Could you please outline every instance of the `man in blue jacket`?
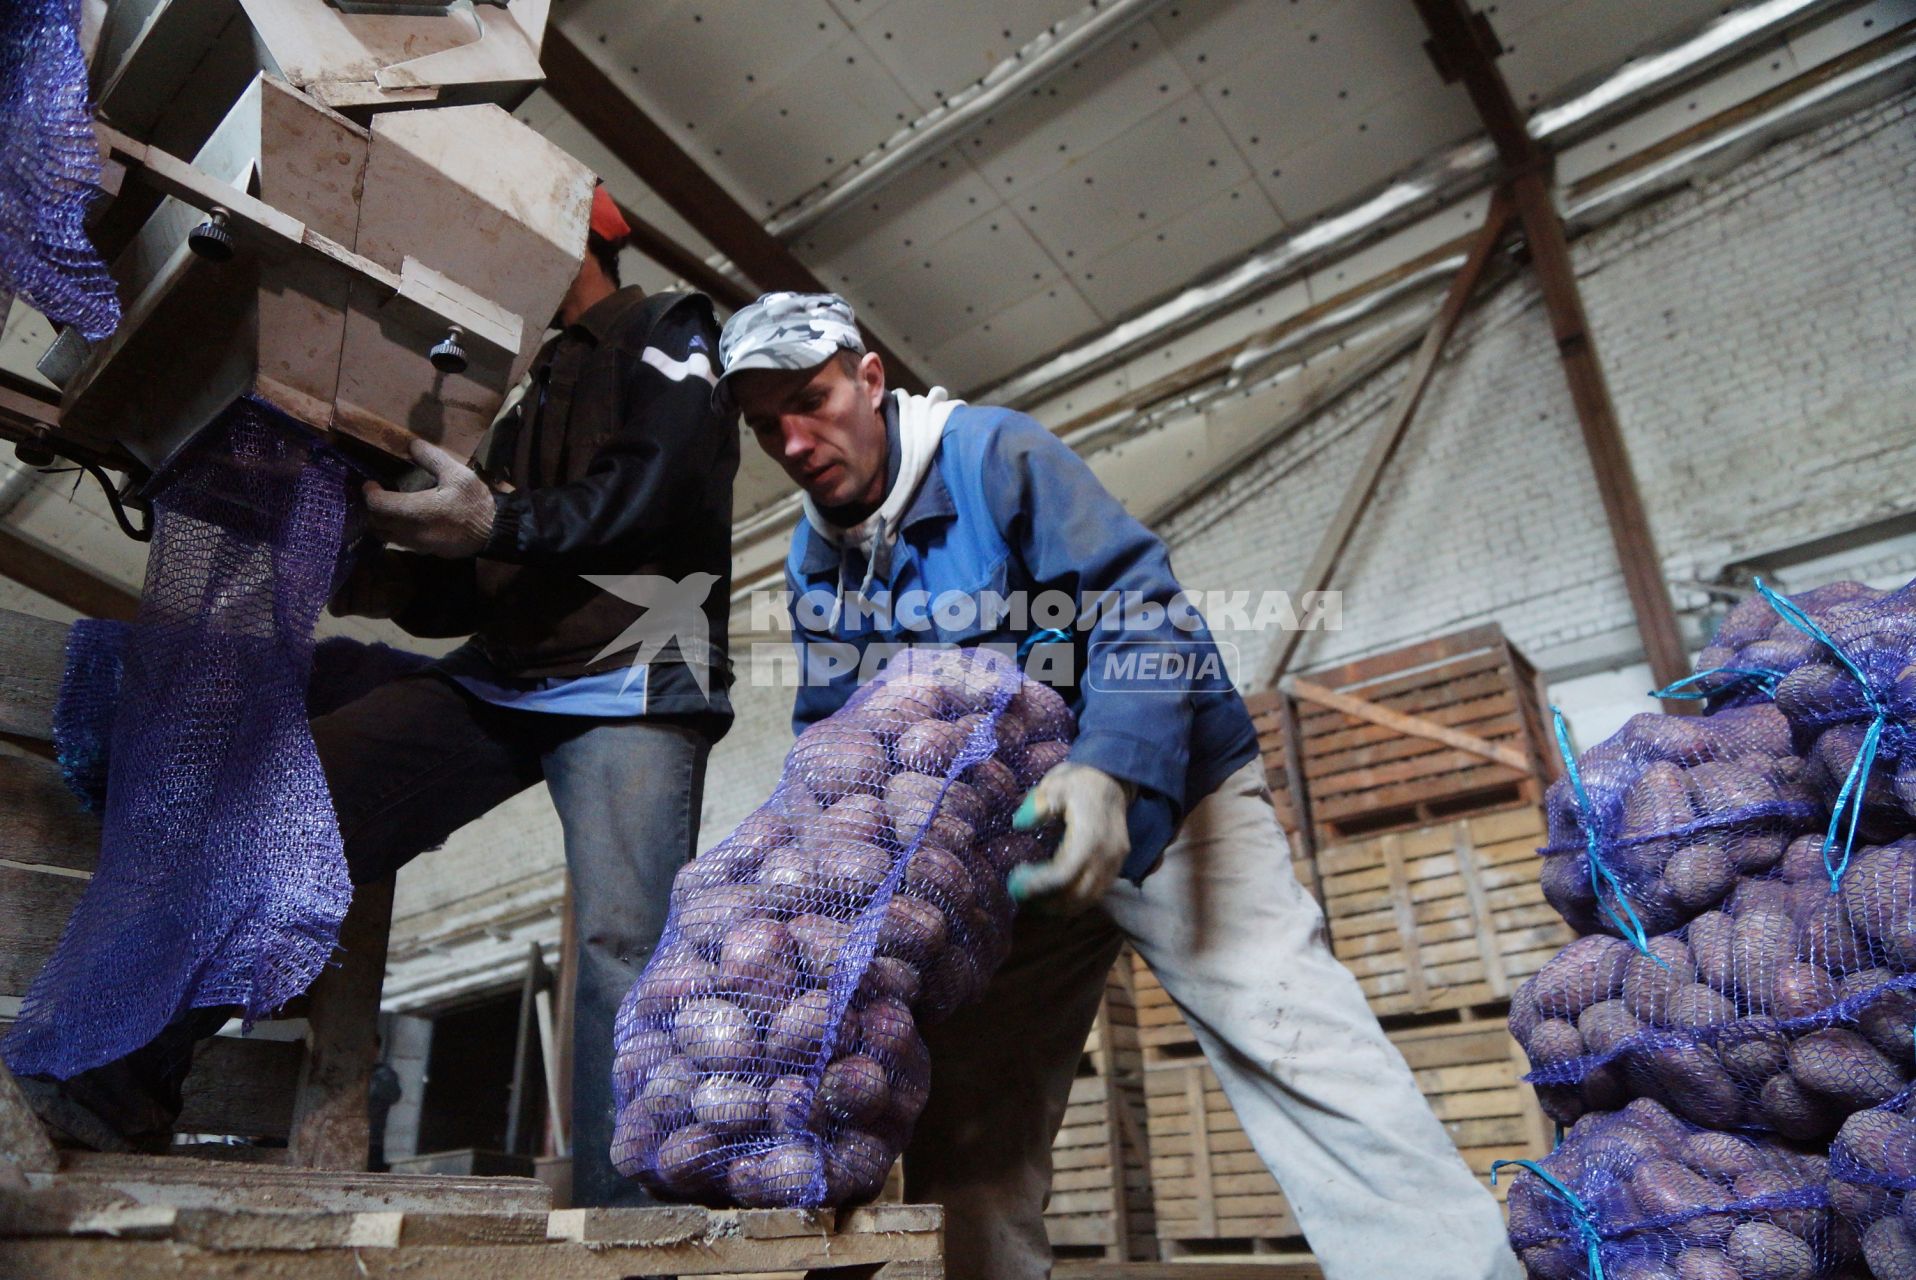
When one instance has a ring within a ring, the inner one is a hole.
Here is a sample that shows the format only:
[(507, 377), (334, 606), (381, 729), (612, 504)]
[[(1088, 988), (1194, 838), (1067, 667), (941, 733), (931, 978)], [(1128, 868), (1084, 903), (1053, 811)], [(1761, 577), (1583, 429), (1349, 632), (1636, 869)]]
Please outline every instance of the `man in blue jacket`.
[[(722, 333), (720, 396), (802, 489), (805, 509), (787, 561), (800, 673), (795, 730), (835, 711), (870, 672), (862, 655), (901, 643), (1028, 645), (1048, 638), (1069, 657), (1079, 732), (1066, 759), (1027, 795), (1018, 824), (1062, 823), (1062, 837), (1051, 861), (1019, 868), (1010, 887), (1023, 903), (1011, 954), (980, 1001), (926, 1031), (933, 1058), (932, 1093), (905, 1155), (906, 1197), (945, 1206), (948, 1273), (957, 1280), (1023, 1280), (1050, 1272), (1043, 1212), (1051, 1175), (1050, 1150), (1109, 968), (1128, 939), (1182, 1010), (1260, 1156), (1282, 1185), (1329, 1279), (1501, 1280), (1519, 1275), (1494, 1201), (1463, 1164), (1349, 975), (1327, 949), (1320, 910), (1298, 884), (1264, 782), (1252, 725), (1202, 622), (1185, 603), (1162, 541), (1128, 515), (1073, 452), (1028, 416), (951, 400), (944, 392), (887, 394), (880, 357), (864, 351), (850, 306), (834, 295), (771, 293), (732, 317)], [(1054, 616), (1063, 601), (1078, 621)]]

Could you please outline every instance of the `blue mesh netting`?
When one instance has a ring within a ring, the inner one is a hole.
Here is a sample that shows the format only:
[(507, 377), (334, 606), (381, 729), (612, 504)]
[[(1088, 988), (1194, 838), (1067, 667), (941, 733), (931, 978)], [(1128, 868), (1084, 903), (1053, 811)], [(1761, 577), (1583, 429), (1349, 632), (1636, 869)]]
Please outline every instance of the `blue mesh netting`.
[(75, 325), (89, 341), (99, 341), (118, 327), (120, 310), (115, 284), (84, 232), (85, 212), (97, 193), (100, 166), (93, 139), (86, 67), (78, 38), (79, 0), (9, 0), (0, 7), (0, 297), (16, 293), (57, 323)]
[(1853, 1274), (1847, 1267), (1857, 1250), (1853, 1232), (1830, 1211), (1826, 1158), (1772, 1141), (1709, 1131), (1686, 1124), (1653, 1102), (1637, 1101), (1617, 1112), (1580, 1119), (1553, 1153), (1524, 1167), (1511, 1182), (1508, 1199), (1510, 1240), (1533, 1280), (1826, 1280)]
[[(99, 867), (2, 1046), (13, 1071), (64, 1077), (136, 1050), (188, 1007), (237, 1004), (249, 1019), (267, 1014), (304, 990), (329, 958), (351, 893), (334, 813), (307, 724), (305, 707), (315, 619), (329, 594), (351, 489), (349, 467), (296, 424), (257, 402), (235, 403), (155, 485), (153, 536), (140, 612), (123, 639)], [(68, 716), (71, 727), (100, 714), (97, 708)], [(85, 647), (106, 633), (81, 631), (75, 643)]]
[[(100, 812), (105, 808), (112, 720), (118, 702), (123, 647), (131, 624), (109, 620), (81, 619), (70, 628), (63, 676), (54, 714), (53, 739), (65, 782), (87, 811)], [(314, 650), (306, 701), (307, 717), (318, 717), (354, 701), (376, 687), (434, 661), (429, 656), (336, 635), (319, 641)]]
[(620, 1170), (669, 1198), (758, 1207), (841, 1205), (875, 1196), (927, 1098), (930, 1063), (916, 1020), (939, 1018), (980, 993), (1008, 950), (1012, 907), (1004, 882), (1014, 865), (1045, 856), (1045, 842), (1007, 829), (1023, 792), (1061, 760), (1075, 725), (1057, 694), (1021, 676), (1013, 659), (992, 651), (905, 651), (840, 711), (800, 735), (773, 795), (724, 840), (680, 871), (660, 946), (618, 1012), (613, 1157)]

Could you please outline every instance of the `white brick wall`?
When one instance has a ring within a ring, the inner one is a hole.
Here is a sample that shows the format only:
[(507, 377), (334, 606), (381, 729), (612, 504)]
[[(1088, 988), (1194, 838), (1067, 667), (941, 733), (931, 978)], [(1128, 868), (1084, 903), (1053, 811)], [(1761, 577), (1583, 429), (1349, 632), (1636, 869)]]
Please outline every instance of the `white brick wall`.
[[(1916, 134), (1909, 95), (1782, 145), (1730, 172), (1579, 239), (1572, 253), (1654, 534), (1671, 577), (1706, 575), (1725, 562), (1916, 510), (1907, 477), (1916, 463), (1916, 307), (1916, 239), (1910, 236), (1909, 210), (1916, 207)], [(1466, 319), (1333, 584), (1346, 592), (1342, 633), (1308, 636), (1297, 661), (1308, 666), (1386, 649), (1435, 632), (1494, 619), (1544, 667), (1578, 641), (1632, 627), (1632, 615), (1536, 288), (1527, 278), (1501, 288)], [(1223, 589), (1292, 588), (1403, 375), (1402, 361), (1173, 518), (1163, 530), (1188, 586)], [(1261, 671), (1274, 637), (1245, 637), (1246, 666)]]

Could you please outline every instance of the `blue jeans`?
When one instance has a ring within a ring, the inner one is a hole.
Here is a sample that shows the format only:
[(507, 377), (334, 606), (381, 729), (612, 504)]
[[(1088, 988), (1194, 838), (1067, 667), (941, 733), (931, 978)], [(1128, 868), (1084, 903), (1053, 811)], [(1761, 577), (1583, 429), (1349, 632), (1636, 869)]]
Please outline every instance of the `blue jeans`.
[(646, 963), (663, 928), (673, 875), (695, 851), (707, 755), (725, 725), (716, 716), (605, 720), (495, 707), (429, 670), (404, 676), (311, 723), (356, 884), (378, 880), (520, 791), (545, 780), (562, 823), (578, 939), (572, 1092), (573, 1203), (579, 1207), (648, 1203), (636, 1184), (621, 1178), (610, 1164), (612, 1023), (619, 1003)]

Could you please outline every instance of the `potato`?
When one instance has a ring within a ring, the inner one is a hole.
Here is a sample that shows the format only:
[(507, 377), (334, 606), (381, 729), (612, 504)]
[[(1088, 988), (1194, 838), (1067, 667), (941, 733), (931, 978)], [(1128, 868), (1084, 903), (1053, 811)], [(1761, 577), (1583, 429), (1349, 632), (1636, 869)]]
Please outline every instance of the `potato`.
[(1796, 665), (1776, 686), (1773, 699), (1779, 710), (1794, 723), (1814, 720), (1818, 713), (1833, 702), (1838, 682), (1843, 673), (1834, 663), (1810, 661)]
[(1788, 1051), (1791, 1073), (1803, 1087), (1834, 1101), (1850, 1112), (1875, 1105), (1897, 1094), (1905, 1083), (1902, 1072), (1856, 1031), (1835, 1027), (1809, 1033), (1792, 1042)]
[(898, 736), (894, 749), (899, 766), (917, 773), (942, 778), (949, 770), (954, 760), (965, 745), (966, 735), (958, 723), (932, 720), (926, 720), (913, 725)]
[(724, 1182), (725, 1196), (732, 1204), (746, 1208), (772, 1208), (775, 1203), (762, 1175), (762, 1157), (750, 1152), (734, 1156), (727, 1167)]
[(691, 1107), (698, 1121), (723, 1134), (740, 1135), (765, 1127), (767, 1094), (764, 1086), (754, 1083), (748, 1077), (728, 1075), (710, 1075), (699, 1081), (691, 1095)]
[(986, 759), (973, 766), (962, 775), (964, 780), (978, 795), (984, 805), (984, 820), (980, 829), (996, 832), (1008, 825), (1024, 794), (1011, 767), (997, 759)]
[(1664, 935), (1650, 940), (1647, 954), (1633, 951), (1624, 967), (1621, 989), (1626, 1008), (1645, 1021), (1661, 1022), (1667, 1020), (1673, 995), (1683, 988), (1696, 982), (1696, 970), (1686, 942), (1674, 935)]
[(786, 772), (802, 779), (819, 802), (829, 805), (851, 792), (880, 793), (892, 768), (883, 744), (875, 734), (833, 718), (814, 724), (800, 734), (786, 760)]
[(1874, 964), (1869, 944), (1857, 933), (1845, 910), (1840, 896), (1828, 892), (1826, 881), (1802, 881), (1798, 887), (1813, 896), (1815, 904), (1806, 915), (1798, 936), (1798, 954), (1801, 959), (1838, 974), (1869, 968)]
[(1682, 762), (1706, 758), (1717, 744), (1702, 717), (1674, 716), (1647, 712), (1633, 715), (1616, 735), (1616, 741), (1655, 761)]
[(1577, 1027), (1590, 1054), (1609, 1056), (1619, 1051), (1626, 1042), (1642, 1034), (1646, 1027), (1625, 1006), (1621, 999), (1610, 999), (1591, 1005), (1578, 1016)]
[(1794, 926), (1790, 918), (1782, 912), (1760, 909), (1737, 914), (1731, 945), (1731, 991), (1726, 992), (1748, 1007), (1759, 1008), (1774, 992), (1777, 973), (1795, 954)]
[(1620, 1108), (1621, 1114), (1629, 1120), (1632, 1126), (1653, 1135), (1659, 1150), (1675, 1152), (1691, 1132), (1690, 1128), (1654, 1099), (1639, 1098)]
[(890, 1147), (872, 1134), (854, 1129), (841, 1131), (826, 1150), (825, 1173), (829, 1199), (835, 1204), (855, 1204), (875, 1197), (882, 1189), (894, 1157)]
[(1017, 780), (1020, 787), (1027, 791), (1037, 785), (1045, 775), (1068, 758), (1069, 744), (1061, 741), (1045, 740), (1032, 742), (1027, 745), (1017, 768)]
[[(775, 908), (774, 898), (763, 887), (766, 869), (761, 867), (760, 883), (724, 885), (705, 890), (681, 904), (675, 918), (679, 941), (709, 954), (714, 954), (723, 934), (738, 922), (766, 914)], [(768, 856), (767, 864), (796, 852), (787, 846)]]
[(1791, 840), (1778, 867), (1778, 875), (1784, 882), (1793, 883), (1814, 878), (1826, 878), (1827, 874), (1822, 853), (1823, 835), (1813, 833), (1797, 836)]
[(1722, 841), (1713, 834), (1692, 839), (1677, 848), (1663, 868), (1662, 884), (1674, 904), (1673, 920), (1679, 921), (1716, 904), (1730, 891), (1736, 881), (1737, 868), (1730, 858)]
[(1791, 1074), (1782, 1071), (1765, 1082), (1760, 1091), (1757, 1106), (1761, 1119), (1780, 1136), (1799, 1141), (1811, 1141), (1825, 1136), (1834, 1130), (1840, 1118), (1831, 1111), (1829, 1103), (1804, 1089)]
[(1605, 1280), (1678, 1280), (1678, 1274), (1671, 1263), (1667, 1262), (1660, 1256), (1632, 1255), (1613, 1259), (1605, 1265)]
[(1903, 1221), (1894, 1217), (1885, 1217), (1874, 1223), (1864, 1232), (1862, 1245), (1864, 1257), (1875, 1280), (1916, 1280), (1916, 1236)]
[[(1633, 1198), (1644, 1215), (1652, 1217), (1689, 1213), (1701, 1208), (1716, 1208), (1732, 1203), (1733, 1198), (1726, 1189), (1671, 1159), (1656, 1158), (1640, 1162), (1629, 1174), (1629, 1185)], [(1709, 1214), (1672, 1224), (1666, 1230), (1673, 1236), (1694, 1244), (1711, 1244), (1721, 1242), (1735, 1224), (1729, 1215)]]
[(1916, 1179), (1916, 1121), (1887, 1109), (1872, 1109), (1853, 1114), (1843, 1124), (1835, 1143), (1865, 1170), (1887, 1179), (1905, 1180)]
[[(1804, 1188), (1821, 1189), (1823, 1178), (1779, 1167), (1759, 1169), (1735, 1175), (1730, 1184), (1737, 1200), (1748, 1201), (1766, 1200), (1775, 1205), (1787, 1204), (1794, 1193), (1800, 1193)], [(1770, 1222), (1802, 1240), (1814, 1240), (1826, 1225), (1826, 1216), (1820, 1207), (1795, 1209), (1773, 1208), (1763, 1211), (1763, 1216)]]
[(1765, 1004), (1767, 1012), (1777, 1018), (1787, 1020), (1806, 1017), (1828, 1008), (1837, 998), (1837, 984), (1828, 971), (1821, 966), (1799, 962), (1780, 966), (1776, 975), (1773, 995)]
[(848, 943), (851, 931), (850, 923), (813, 912), (795, 917), (785, 925), (805, 972), (821, 982), (828, 979)]
[(758, 1034), (745, 1010), (729, 1000), (717, 997), (707, 997), (689, 1001), (679, 1009), (673, 1020), (674, 1041), (679, 1050), (690, 1058), (695, 1066), (704, 1071), (739, 1072), (751, 1070), (760, 1050)]
[(946, 781), (941, 777), (933, 777), (917, 772), (903, 771), (893, 777), (885, 788), (885, 804), (895, 834), (900, 844), (908, 844), (939, 810), (940, 801), (946, 790)]
[[(798, 993), (774, 1016), (766, 1033), (765, 1056), (780, 1068), (795, 1071), (808, 1069), (819, 1054), (823, 1038), (834, 1022), (830, 994), (823, 989)], [(855, 1021), (849, 1035), (856, 1036)], [(851, 1019), (856, 1016), (847, 1011), (844, 1016)]]
[(1778, 1028), (1773, 1018), (1753, 1016), (1736, 1020), (1724, 1027), (1715, 1040), (1719, 1056), (1726, 1068), (1739, 1080), (1755, 1086), (1787, 1068), (1787, 1039)]
[(1012, 832), (993, 837), (985, 842), (979, 850), (983, 859), (1000, 876), (1007, 875), (1013, 867), (1030, 862), (1043, 860), (1048, 854), (1038, 837), (1022, 832)]
[(1916, 1040), (1916, 992), (1906, 987), (1884, 988), (1891, 978), (1887, 970), (1871, 969), (1857, 972), (1844, 979), (1840, 988), (1844, 997), (1873, 992), (1856, 1016), (1857, 1028), (1873, 1046), (1893, 1062), (1909, 1065)]
[(921, 1014), (932, 1019), (941, 1019), (978, 996), (983, 990), (985, 978), (976, 961), (967, 948), (955, 941), (946, 947), (925, 970), (925, 991), (920, 1007)]
[(1720, 911), (1713, 911), (1700, 914), (1684, 930), (1700, 978), (1713, 989), (1727, 994), (1734, 990), (1733, 965), (1735, 923), (1732, 917)]
[(724, 1137), (708, 1126), (692, 1124), (673, 1132), (660, 1144), (657, 1154), (657, 1167), (661, 1176), (678, 1189), (689, 1191), (717, 1184), (724, 1177), (725, 1167), (721, 1154), (724, 1144)]
[(792, 938), (783, 924), (766, 918), (743, 921), (727, 932), (721, 940), (718, 972), (721, 983), (731, 989), (758, 994), (781, 993), (796, 985), (796, 953)]
[(1690, 801), (1684, 768), (1665, 760), (1652, 760), (1624, 793), (1620, 824), (1615, 834), (1625, 837), (1638, 837), (1666, 832), (1693, 822), (1697, 815)]
[(867, 1003), (882, 999), (895, 999), (909, 1007), (918, 999), (922, 984), (920, 971), (906, 960), (892, 956), (879, 955), (873, 957), (861, 979), (858, 990), (861, 999)]
[(1782, 832), (1758, 829), (1754, 830), (1736, 830), (1720, 833), (1722, 848), (1737, 873), (1744, 875), (1757, 875), (1773, 870), (1781, 859), (1787, 847), (1788, 837)]
[(876, 947), (877, 955), (898, 957), (914, 964), (923, 964), (941, 952), (946, 945), (947, 929), (943, 913), (934, 906), (904, 895), (895, 895), (888, 904), (880, 929)]
[(810, 1082), (801, 1075), (783, 1075), (775, 1079), (766, 1091), (765, 1112), (768, 1127), (775, 1133), (800, 1132), (812, 1127), (816, 1113), (815, 1090)]
[(1536, 1009), (1551, 1016), (1575, 1018), (1590, 1005), (1619, 994), (1624, 969), (1633, 950), (1626, 942), (1604, 935), (1592, 935), (1575, 939), (1550, 960), (1527, 984), (1533, 988)]
[(1674, 1261), (1675, 1273), (1679, 1280), (1742, 1280), (1740, 1273), (1721, 1251), (1711, 1248), (1690, 1248), (1677, 1255)]
[(1689, 1167), (1722, 1180), (1732, 1179), (1740, 1175), (1757, 1172), (1764, 1168), (1764, 1159), (1758, 1147), (1748, 1139), (1734, 1134), (1703, 1130), (1688, 1133), (1680, 1145), (1677, 1156)]
[(690, 1111), (699, 1076), (691, 1062), (684, 1057), (672, 1057), (659, 1064), (648, 1073), (638, 1098), (638, 1106), (641, 1113), (659, 1122), (662, 1127), (671, 1128), (683, 1123)]
[(863, 840), (839, 843), (828, 850), (821, 850), (817, 860), (819, 889), (845, 904), (862, 907), (890, 876), (895, 860), (894, 852), (885, 845)]
[(775, 1207), (803, 1203), (815, 1197), (824, 1187), (824, 1164), (812, 1142), (803, 1140), (788, 1140), (774, 1145), (760, 1157), (759, 1176), (770, 1204)]
[(1542, 1068), (1576, 1060), (1584, 1055), (1586, 1048), (1581, 1035), (1573, 1024), (1559, 1019), (1546, 1019), (1536, 1024), (1528, 1037), (1522, 1043), (1533, 1067)]
[(959, 918), (973, 906), (977, 897), (971, 874), (960, 859), (938, 847), (928, 845), (918, 849), (906, 865), (901, 892), (935, 906), (952, 918)]
[(954, 722), (967, 741), (972, 741), (982, 730), (986, 735), (984, 740), (992, 744), (992, 755), (1012, 767), (1021, 756), (1027, 738), (1025, 724), (1018, 714), (1009, 706), (994, 722), (987, 714), (977, 713), (965, 716)]
[(878, 682), (872, 683), (863, 697), (849, 705), (859, 723), (876, 733), (892, 735), (902, 733), (921, 721), (943, 719), (950, 704), (944, 682), (928, 670), (907, 670), (895, 675), (888, 673)]
[(1674, 1113), (1695, 1124), (1714, 1127), (1738, 1124), (1743, 1112), (1742, 1094), (1735, 1082), (1709, 1047), (1699, 1045), (1674, 1045), (1636, 1051), (1629, 1066), (1632, 1081), (1641, 1078), (1652, 1082), (1651, 1089)]
[(805, 842), (776, 849), (766, 857), (759, 871), (758, 887), (769, 891), (762, 900), (777, 909), (800, 912), (822, 892), (820, 861), (816, 850)]
[(1863, 850), (1854, 856), (1840, 884), (1839, 895), (1848, 920), (1881, 950), (1883, 955), (1904, 970), (1916, 969), (1916, 852), (1906, 840), (1895, 844)]
[(1809, 1244), (1771, 1222), (1751, 1221), (1737, 1225), (1731, 1233), (1724, 1250), (1726, 1256), (1745, 1280), (1815, 1280), (1818, 1274), (1815, 1254)]
[(1024, 728), (1029, 744), (1066, 739), (1076, 736), (1075, 718), (1064, 700), (1056, 691), (1036, 681), (1027, 678), (1010, 701), (1007, 710)]
[(853, 1054), (834, 1061), (826, 1070), (819, 1084), (818, 1101), (821, 1111), (836, 1123), (853, 1128), (864, 1128), (883, 1115), (889, 1102), (889, 1088), (884, 1067), (870, 1057)]
[(898, 999), (884, 998), (868, 1003), (861, 1012), (855, 1053), (873, 1059), (890, 1071), (899, 1063), (909, 1060), (918, 1039), (918, 1032), (909, 1007)]

